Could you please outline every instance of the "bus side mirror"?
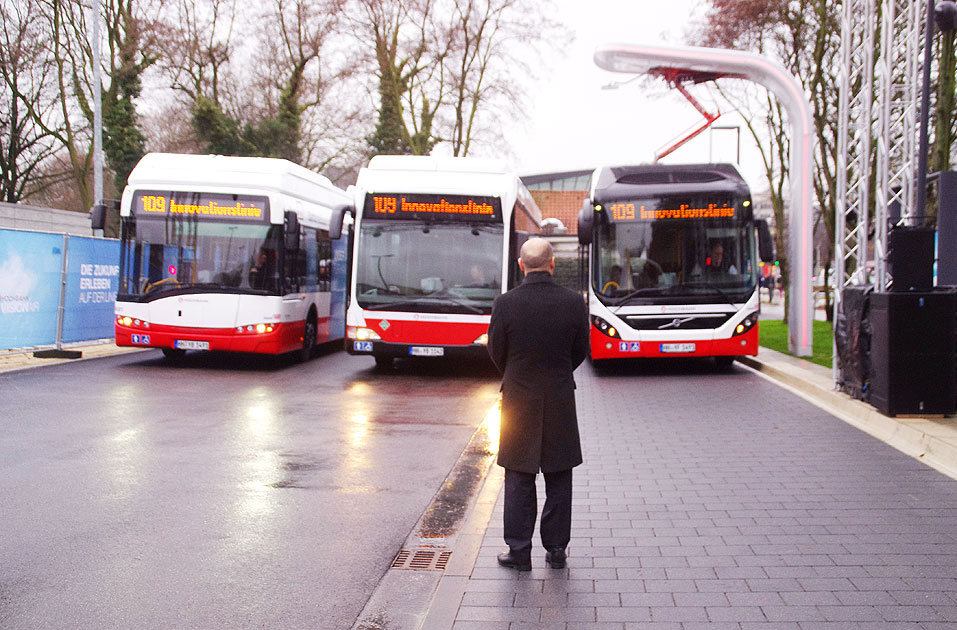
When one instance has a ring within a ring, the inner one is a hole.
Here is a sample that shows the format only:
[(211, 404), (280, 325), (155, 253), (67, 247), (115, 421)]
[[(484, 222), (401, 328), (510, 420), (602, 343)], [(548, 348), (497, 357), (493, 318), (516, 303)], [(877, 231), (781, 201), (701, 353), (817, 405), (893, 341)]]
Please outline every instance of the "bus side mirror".
[(755, 222), (758, 232), (759, 257), (762, 262), (769, 263), (775, 261), (774, 252), (774, 243), (766, 220), (758, 218)]
[(90, 211), (91, 230), (103, 230), (105, 226), (105, 206), (102, 203), (93, 205)]
[(111, 208), (118, 212), (121, 204), (119, 200), (102, 200), (98, 203), (93, 205), (89, 212), (91, 224), (91, 230), (105, 230), (107, 212)]
[(583, 202), (582, 208), (578, 215), (577, 226), (577, 234), (580, 245), (589, 245), (592, 241), (592, 236), (594, 221), (594, 208), (591, 200), (587, 197)]
[(330, 239), (335, 240), (339, 239), (342, 235), (342, 231), (345, 215), (348, 214), (355, 216), (355, 211), (353, 206), (349, 204), (345, 204), (333, 208), (329, 225), (329, 235)]
[(285, 217), (284, 238), (284, 244), (286, 249), (298, 249), (299, 245), (299, 223), (297, 213), (293, 211), (286, 211), (284, 217)]

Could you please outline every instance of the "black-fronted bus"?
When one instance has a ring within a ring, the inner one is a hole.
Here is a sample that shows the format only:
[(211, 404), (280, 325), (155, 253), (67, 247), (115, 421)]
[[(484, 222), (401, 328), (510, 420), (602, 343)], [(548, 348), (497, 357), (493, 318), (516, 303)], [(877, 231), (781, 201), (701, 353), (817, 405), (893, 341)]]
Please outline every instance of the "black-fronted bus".
[(600, 167), (593, 175), (589, 195), (579, 215), (578, 238), (588, 251), (588, 295), (591, 324), (591, 356), (594, 360), (645, 357), (716, 357), (719, 363), (728, 364), (737, 356), (758, 354), (759, 278), (758, 241), (765, 261), (772, 260), (769, 231), (764, 221), (754, 219), (749, 188), (736, 169), (729, 164), (680, 165), (655, 165)]

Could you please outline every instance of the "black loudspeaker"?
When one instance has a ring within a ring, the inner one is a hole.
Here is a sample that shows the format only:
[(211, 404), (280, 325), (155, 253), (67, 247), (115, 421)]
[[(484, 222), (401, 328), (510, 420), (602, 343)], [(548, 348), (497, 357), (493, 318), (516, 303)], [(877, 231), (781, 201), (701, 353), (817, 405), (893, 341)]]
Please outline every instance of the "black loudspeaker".
[(927, 227), (903, 227), (899, 226), (891, 229), (888, 236), (888, 271), (892, 279), (891, 288), (892, 292), (909, 291), (931, 291), (933, 287), (933, 274), (935, 229)]
[(939, 205), (937, 223), (938, 234), (937, 271), (937, 285), (942, 286), (957, 286), (957, 172), (953, 171), (939, 172), (938, 199)]
[(933, 288), (934, 243), (936, 232), (934, 228), (924, 227), (896, 226), (889, 231), (887, 260), (888, 264), (888, 271), (892, 281), (890, 291), (895, 292), (907, 291), (930, 292)]
[(933, 292), (873, 293), (869, 296), (869, 318), (871, 329), (870, 366), (870, 385), (867, 396), (867, 401), (886, 415), (907, 414), (952, 414), (955, 409), (954, 371), (955, 351), (955, 315), (957, 304), (957, 293), (952, 289)]

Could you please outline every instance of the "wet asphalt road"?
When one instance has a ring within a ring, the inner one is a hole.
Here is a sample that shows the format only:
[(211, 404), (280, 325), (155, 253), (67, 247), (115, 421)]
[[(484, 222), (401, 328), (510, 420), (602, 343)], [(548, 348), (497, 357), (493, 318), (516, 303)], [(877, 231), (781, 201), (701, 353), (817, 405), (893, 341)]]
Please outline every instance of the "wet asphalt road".
[(349, 628), (498, 394), (498, 377), (491, 365), (400, 364), (392, 375), (375, 373), (370, 359), (331, 351), (303, 365), (227, 355), (190, 354), (182, 366), (167, 364), (157, 351), (0, 374), (0, 628)]

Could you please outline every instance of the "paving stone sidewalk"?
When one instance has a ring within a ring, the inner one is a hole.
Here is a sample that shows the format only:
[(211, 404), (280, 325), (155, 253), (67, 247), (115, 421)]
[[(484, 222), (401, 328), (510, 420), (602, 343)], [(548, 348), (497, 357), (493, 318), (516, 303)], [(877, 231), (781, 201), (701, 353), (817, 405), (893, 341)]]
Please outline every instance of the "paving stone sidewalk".
[(576, 375), (585, 464), (576, 469), (573, 530), (568, 569), (545, 569), (542, 549), (536, 549), (530, 574), (499, 568), (494, 557), (503, 549), (501, 492), (471, 572), (458, 583), (460, 601), (446, 601), (453, 589), (440, 587), (441, 606), (454, 613), (443, 622), (429, 615), (425, 628), (451, 627), (456, 630), (599, 629), (716, 630), (762, 628), (786, 630), (897, 628), (928, 630), (957, 629), (957, 482), (740, 366), (728, 374), (674, 374), (638, 369), (598, 374), (587, 362)]

